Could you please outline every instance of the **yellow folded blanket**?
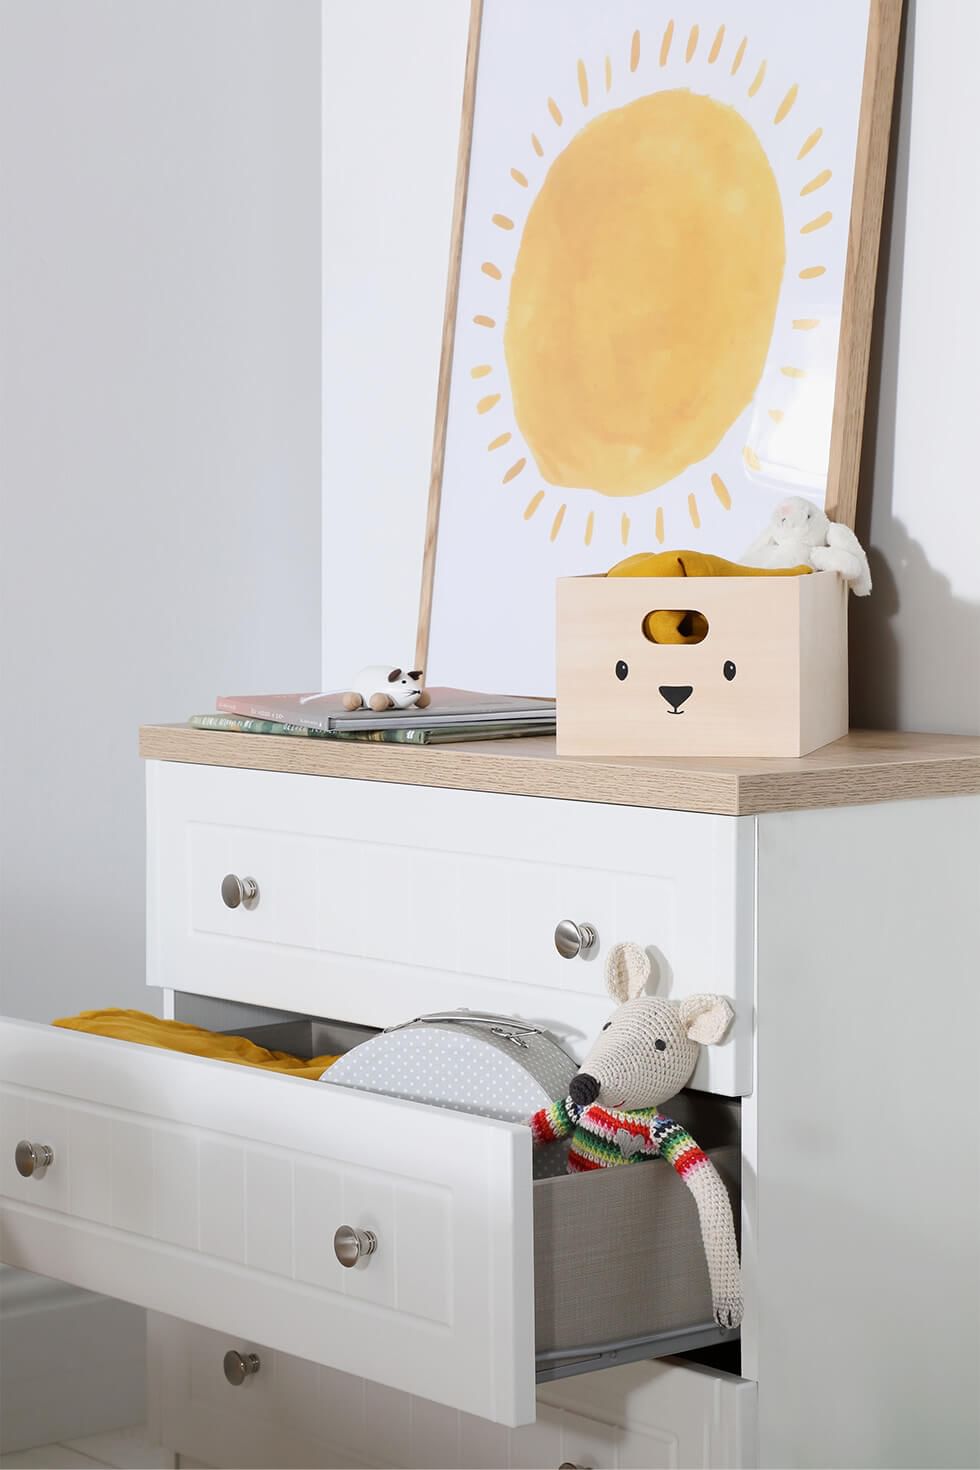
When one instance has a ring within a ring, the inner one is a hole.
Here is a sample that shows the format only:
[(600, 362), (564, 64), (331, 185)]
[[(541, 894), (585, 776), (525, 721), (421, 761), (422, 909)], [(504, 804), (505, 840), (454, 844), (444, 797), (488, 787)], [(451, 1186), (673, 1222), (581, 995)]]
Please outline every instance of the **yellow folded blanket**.
[(253, 1043), (244, 1037), (220, 1034), (187, 1023), (162, 1019), (137, 1010), (109, 1008), (82, 1012), (75, 1016), (55, 1020), (52, 1025), (146, 1045), (283, 1073), (293, 1076), (316, 1079), (337, 1060), (336, 1054), (305, 1059), (283, 1052), (269, 1050)]
[[(789, 568), (760, 568), (745, 566), (711, 554), (683, 550), (655, 553), (638, 553), (616, 564), (606, 575), (613, 577), (708, 577), (797, 576), (811, 573), (812, 568), (805, 564)], [(652, 642), (664, 644), (688, 644), (702, 641), (708, 630), (708, 623), (703, 614), (695, 610), (654, 610), (647, 615), (643, 624), (646, 635)]]

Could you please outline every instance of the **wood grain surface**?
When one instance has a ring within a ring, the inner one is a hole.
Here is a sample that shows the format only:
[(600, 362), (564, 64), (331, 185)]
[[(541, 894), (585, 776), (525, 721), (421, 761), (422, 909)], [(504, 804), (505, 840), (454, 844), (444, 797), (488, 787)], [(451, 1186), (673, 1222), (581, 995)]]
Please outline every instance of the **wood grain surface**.
[(322, 776), (729, 815), (745, 815), (947, 795), (980, 793), (980, 737), (857, 731), (800, 759), (578, 759), (557, 757), (552, 737), (522, 738), (426, 748), (194, 730), (181, 724), (142, 727), (139, 752), (144, 758)]

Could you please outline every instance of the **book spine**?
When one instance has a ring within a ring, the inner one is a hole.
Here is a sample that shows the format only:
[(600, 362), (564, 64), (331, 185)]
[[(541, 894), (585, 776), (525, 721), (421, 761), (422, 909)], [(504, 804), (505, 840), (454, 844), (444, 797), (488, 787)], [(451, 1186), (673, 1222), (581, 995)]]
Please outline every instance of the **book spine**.
[(215, 730), (238, 733), (251, 733), (325, 738), (325, 733), (309, 729), (303, 726), (265, 719), (235, 715), (215, 715), (207, 714), (190, 716), (187, 723), (195, 728)]

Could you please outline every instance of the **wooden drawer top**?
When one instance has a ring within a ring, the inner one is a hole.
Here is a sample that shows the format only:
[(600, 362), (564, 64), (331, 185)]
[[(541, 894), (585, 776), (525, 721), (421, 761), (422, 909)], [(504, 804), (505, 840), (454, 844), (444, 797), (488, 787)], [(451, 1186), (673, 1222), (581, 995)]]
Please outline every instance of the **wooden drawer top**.
[(980, 737), (858, 731), (801, 759), (578, 759), (557, 757), (553, 737), (537, 737), (425, 747), (346, 742), (196, 730), (183, 725), (155, 725), (140, 729), (140, 754), (148, 759), (646, 807), (736, 816), (923, 797), (980, 793)]

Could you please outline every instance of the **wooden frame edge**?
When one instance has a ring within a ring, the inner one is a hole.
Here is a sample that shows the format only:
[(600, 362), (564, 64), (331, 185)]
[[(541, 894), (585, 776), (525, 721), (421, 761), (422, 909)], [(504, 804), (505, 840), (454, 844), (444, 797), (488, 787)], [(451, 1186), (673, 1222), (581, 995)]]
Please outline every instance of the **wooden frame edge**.
[(892, 114), (903, 13), (903, 0), (871, 0), (850, 217), (825, 505), (827, 516), (852, 528), (855, 523), (868, 372), (885, 185), (892, 134)]
[(475, 106), (476, 81), (484, 0), (470, 0), (470, 9), (451, 233), (450, 253), (444, 313), (424, 544), (415, 656), (415, 667), (425, 669), (427, 665), (442, 484), (446, 443), (464, 229)]

